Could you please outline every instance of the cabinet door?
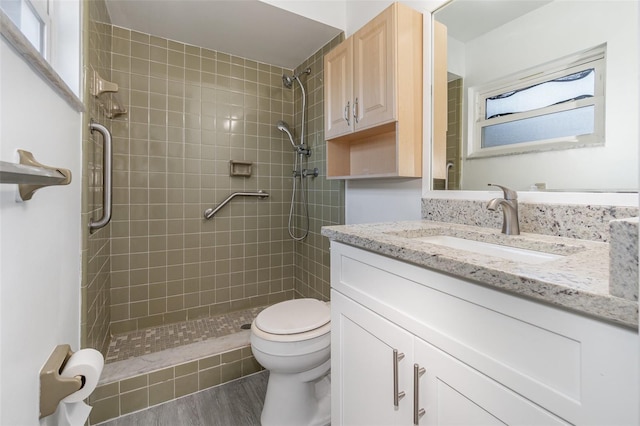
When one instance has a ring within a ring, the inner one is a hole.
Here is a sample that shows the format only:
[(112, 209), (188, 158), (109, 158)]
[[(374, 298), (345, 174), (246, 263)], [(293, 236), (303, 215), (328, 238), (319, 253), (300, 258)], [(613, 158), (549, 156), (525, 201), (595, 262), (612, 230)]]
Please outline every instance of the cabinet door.
[[(413, 338), (410, 334), (339, 293), (331, 291), (332, 307), (332, 425), (361, 425), (366, 426), (411, 424), (411, 405), (410, 390), (411, 382), (410, 369)], [(405, 356), (397, 361), (398, 392), (405, 392), (406, 396), (398, 400), (398, 407), (394, 407), (394, 349)]]
[(395, 61), (396, 57), (396, 30), (395, 25), (396, 5), (388, 8), (353, 35), (354, 63), (354, 84), (353, 113), (356, 122), (355, 127), (360, 130), (393, 121), (396, 117)]
[(518, 425), (522, 424), (537, 425), (565, 425), (569, 424), (530, 401), (515, 393), (474, 369), (424, 341), (416, 338), (414, 344), (414, 361), (420, 368), (424, 368), (425, 372), (417, 378), (420, 407), (426, 411), (419, 421), (419, 425), (464, 425), (468, 426), (483, 425)]
[(353, 131), (352, 105), (353, 83), (353, 60), (352, 39), (349, 38), (329, 52), (324, 58), (325, 94), (325, 138), (330, 139)]

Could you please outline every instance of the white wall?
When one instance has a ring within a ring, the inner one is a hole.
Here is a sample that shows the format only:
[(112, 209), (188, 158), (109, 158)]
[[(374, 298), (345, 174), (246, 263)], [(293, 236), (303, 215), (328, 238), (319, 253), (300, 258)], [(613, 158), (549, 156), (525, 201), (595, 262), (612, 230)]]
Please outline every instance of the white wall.
[(465, 52), (465, 44), (453, 38), (448, 37), (447, 42), (447, 71), (458, 76), (463, 76), (465, 73), (465, 59), (466, 61)]
[(66, 186), (43, 188), (36, 193), (30, 201), (19, 203), (15, 202), (17, 186), (12, 184), (0, 184), (0, 425), (37, 425), (39, 413), (39, 371), (56, 345), (68, 342), (74, 351), (79, 349), (80, 334), (81, 230), (81, 116), (58, 95), (13, 51), (4, 38), (0, 37), (0, 161), (16, 162), (16, 149), (21, 148), (32, 152), (37, 160), (45, 164), (72, 169), (72, 184)]
[(615, 2), (595, 1), (589, 2), (555, 1), (466, 44), (465, 71), (465, 87), (471, 87), (584, 50), (606, 43), (606, 102), (605, 106), (606, 122), (605, 147), (544, 152), (466, 161), (463, 166), (463, 188), (468, 189), (483, 189), (487, 182), (498, 182), (522, 191), (535, 182), (546, 182), (548, 188), (578, 190), (590, 188), (611, 189), (637, 189), (638, 130), (628, 123), (636, 123), (639, 109), (638, 90), (639, 77), (638, 66), (638, 2), (619, 1)]
[(383, 222), (405, 220), (421, 220), (421, 202), (422, 184), (421, 179), (391, 179), (379, 180), (352, 180), (346, 182), (345, 195), (345, 222), (349, 224), (375, 222)]

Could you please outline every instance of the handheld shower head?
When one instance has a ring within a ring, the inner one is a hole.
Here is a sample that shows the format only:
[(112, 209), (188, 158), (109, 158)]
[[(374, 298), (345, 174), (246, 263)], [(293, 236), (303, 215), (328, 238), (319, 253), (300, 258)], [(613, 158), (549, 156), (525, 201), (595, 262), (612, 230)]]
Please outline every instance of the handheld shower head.
[(283, 121), (278, 121), (276, 126), (278, 130), (282, 132), (287, 134), (291, 143), (294, 149), (295, 147), (296, 149), (296, 145), (289, 127), (287, 123)]

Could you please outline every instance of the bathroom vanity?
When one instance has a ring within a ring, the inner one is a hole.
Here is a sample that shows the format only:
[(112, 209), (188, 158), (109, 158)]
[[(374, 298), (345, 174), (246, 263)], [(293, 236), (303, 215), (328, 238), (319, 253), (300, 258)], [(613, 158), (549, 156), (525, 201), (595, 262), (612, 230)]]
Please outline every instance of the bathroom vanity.
[[(331, 241), (332, 359), (332, 424), (408, 424), (434, 425), (445, 424), (579, 424), (636, 425), (639, 421), (637, 302), (608, 295), (607, 243), (529, 234), (509, 238), (492, 229), (425, 221), (386, 224), (325, 227), (323, 232)], [(450, 238), (496, 245), (508, 244), (520, 258), (510, 258), (514, 253), (488, 255), (480, 250), (450, 246)], [(555, 256), (541, 260), (528, 257), (528, 248)]]

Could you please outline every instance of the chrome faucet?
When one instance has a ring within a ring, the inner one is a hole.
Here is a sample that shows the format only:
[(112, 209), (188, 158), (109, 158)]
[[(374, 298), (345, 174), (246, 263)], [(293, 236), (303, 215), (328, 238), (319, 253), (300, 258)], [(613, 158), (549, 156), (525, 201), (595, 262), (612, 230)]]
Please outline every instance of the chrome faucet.
[(517, 192), (504, 186), (493, 184), (488, 184), (488, 186), (496, 186), (501, 188), (504, 194), (504, 198), (494, 198), (489, 201), (487, 205), (487, 209), (494, 211), (497, 209), (498, 205), (502, 205), (503, 217), (502, 233), (509, 235), (520, 235), (519, 226)]

